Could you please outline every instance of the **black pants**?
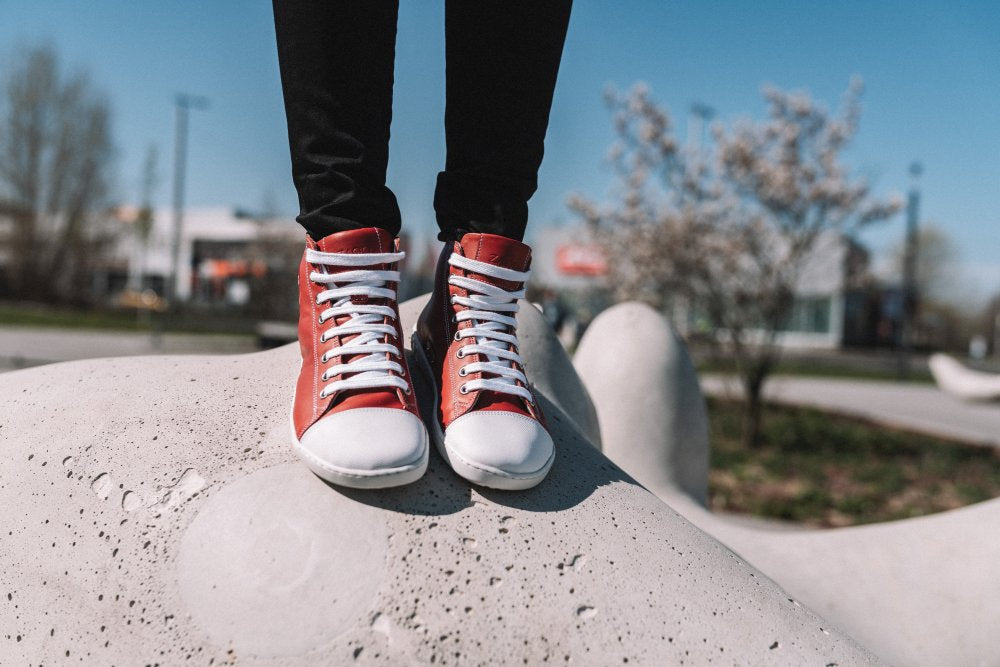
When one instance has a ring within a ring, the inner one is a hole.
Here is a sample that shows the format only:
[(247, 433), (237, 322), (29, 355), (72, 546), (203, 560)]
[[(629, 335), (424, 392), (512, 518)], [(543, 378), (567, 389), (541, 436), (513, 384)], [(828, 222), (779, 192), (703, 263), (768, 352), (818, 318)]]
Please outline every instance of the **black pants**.
[[(550, 107), (572, 0), (447, 0), (446, 5), (446, 165), (437, 180), (434, 205), (443, 241), (455, 237), (459, 229), (498, 234), (521, 240), (528, 218), (527, 202), (536, 189)], [(398, 234), (402, 222), (394, 194), (385, 186), (391, 113), (397, 0), (273, 0), (277, 42), (292, 161), (292, 173), (300, 204), (298, 220), (315, 240), (338, 231), (374, 226)]]

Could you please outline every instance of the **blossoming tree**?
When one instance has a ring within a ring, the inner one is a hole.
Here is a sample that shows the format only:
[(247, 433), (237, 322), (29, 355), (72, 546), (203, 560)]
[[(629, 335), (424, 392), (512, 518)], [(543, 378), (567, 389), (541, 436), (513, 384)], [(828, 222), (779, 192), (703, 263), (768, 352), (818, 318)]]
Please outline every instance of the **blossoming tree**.
[(759, 443), (763, 385), (779, 359), (778, 337), (792, 310), (795, 286), (805, 262), (821, 236), (834, 232), (844, 233), (891, 216), (901, 207), (898, 198), (877, 199), (864, 178), (852, 176), (842, 161), (842, 152), (857, 132), (862, 84), (854, 79), (845, 94), (841, 109), (833, 115), (804, 93), (786, 92), (769, 87), (762, 92), (769, 108), (765, 120), (713, 125), (711, 147), (700, 149), (680, 147), (668, 111), (651, 99), (648, 89), (641, 83), (625, 94), (612, 90), (606, 94), (618, 138), (609, 155), (617, 176), (613, 201), (601, 204), (575, 194), (569, 206), (585, 219), (608, 254), (611, 282), (618, 299), (639, 299), (665, 310), (680, 298), (709, 320), (715, 332), (715, 340), (732, 354), (745, 392), (744, 439), (751, 446)]

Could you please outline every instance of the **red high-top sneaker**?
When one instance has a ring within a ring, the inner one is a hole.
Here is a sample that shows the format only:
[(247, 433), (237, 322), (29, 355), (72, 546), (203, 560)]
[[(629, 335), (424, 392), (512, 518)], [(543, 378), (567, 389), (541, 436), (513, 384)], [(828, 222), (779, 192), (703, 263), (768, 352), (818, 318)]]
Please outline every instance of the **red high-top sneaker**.
[(517, 241), (492, 234), (467, 233), (455, 244), (446, 245), (438, 263), (432, 297), (418, 319), (413, 341), (413, 351), (436, 384), (434, 414), (426, 416), (430, 431), (441, 454), (459, 475), (477, 484), (498, 489), (525, 489), (537, 485), (547, 474), (554, 460), (554, 444), (543, 424), (543, 417), (523, 371), (516, 331), (517, 300), (523, 298), (530, 260), (530, 247)]
[(391, 235), (380, 229), (372, 228), (335, 233), (316, 242), (309, 238), (299, 269), (299, 338), (302, 361), (291, 411), (295, 450), (313, 472), (331, 483), (356, 488), (382, 488), (410, 483), (423, 475), (428, 463), (428, 437), (417, 408), (411, 378), (403, 352), (403, 341), (396, 297), (399, 274), (397, 264), (404, 255)]

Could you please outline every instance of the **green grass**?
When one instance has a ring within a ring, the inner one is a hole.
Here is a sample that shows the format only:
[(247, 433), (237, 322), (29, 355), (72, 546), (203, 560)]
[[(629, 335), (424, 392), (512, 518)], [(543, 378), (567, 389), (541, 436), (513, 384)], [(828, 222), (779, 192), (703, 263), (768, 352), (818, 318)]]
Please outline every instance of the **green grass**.
[(709, 400), (711, 444), (710, 499), (712, 510), (749, 514), (819, 526), (842, 526), (907, 518), (952, 509), (1000, 496), (1000, 456), (993, 450), (887, 429), (846, 417), (828, 415), (814, 409), (770, 406), (765, 410), (762, 446), (750, 451), (740, 443), (740, 404), (731, 401)]
[(66, 306), (51, 306), (19, 302), (0, 302), (0, 326), (46, 327), (70, 329), (143, 332), (157, 329), (164, 332), (239, 335), (252, 335), (254, 331), (254, 320), (235, 313), (228, 313), (222, 310), (208, 310), (188, 309), (178, 312), (156, 313), (140, 316), (134, 309), (120, 308), (74, 308)]
[(134, 311), (93, 309), (76, 309), (65, 307), (52, 307), (34, 304), (10, 303), (0, 303), (0, 324), (7, 326), (22, 326), (122, 330), (141, 330), (142, 327)]
[[(847, 362), (832, 358), (821, 360), (804, 360), (790, 359), (780, 361), (773, 374), (782, 375), (834, 378), (899, 381), (921, 383), (934, 383), (933, 377), (927, 369), (915, 364), (908, 378), (901, 379), (895, 368), (881, 364), (863, 364), (856, 362)], [(696, 367), (699, 373), (719, 373), (732, 375), (736, 373), (736, 365), (728, 360), (717, 360), (705, 359), (697, 362)]]

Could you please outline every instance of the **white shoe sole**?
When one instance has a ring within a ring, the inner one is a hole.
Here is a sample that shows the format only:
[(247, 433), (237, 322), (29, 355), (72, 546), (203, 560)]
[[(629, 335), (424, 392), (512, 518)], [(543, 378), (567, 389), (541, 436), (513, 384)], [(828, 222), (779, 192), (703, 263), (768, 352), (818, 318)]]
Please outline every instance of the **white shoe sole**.
[(445, 434), (437, 417), (440, 404), (440, 390), (430, 363), (425, 353), (422, 342), (414, 330), (411, 337), (411, 348), (421, 370), (433, 388), (434, 392), (431, 414), (422, 413), (430, 435), (438, 451), (456, 473), (465, 479), (481, 486), (502, 490), (522, 490), (531, 488), (539, 484), (547, 475), (554, 461), (555, 450), (539, 470), (527, 473), (512, 473), (468, 460), (447, 445)]
[[(321, 459), (301, 446), (295, 430), (291, 412), (289, 421), (294, 451), (312, 472), (323, 480), (339, 486), (358, 489), (375, 489), (388, 488), (406, 485), (416, 481), (425, 474), (429, 459), (429, 446), (426, 428), (423, 429), (422, 454), (416, 462), (403, 466), (370, 470), (357, 470), (335, 466)], [(294, 411), (294, 397), (291, 410)]]

